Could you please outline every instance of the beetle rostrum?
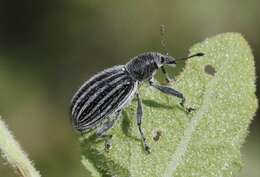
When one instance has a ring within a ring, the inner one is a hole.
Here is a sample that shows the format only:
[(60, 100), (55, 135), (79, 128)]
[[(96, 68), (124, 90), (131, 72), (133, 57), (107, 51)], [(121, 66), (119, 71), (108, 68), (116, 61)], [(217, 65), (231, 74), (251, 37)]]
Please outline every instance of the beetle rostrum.
[[(180, 105), (188, 112), (189, 112), (195, 109), (184, 106), (185, 98), (182, 93), (169, 87), (160, 85), (155, 81), (154, 76), (157, 70), (161, 69), (164, 74), (167, 81), (173, 80), (168, 75), (164, 67), (165, 65), (176, 66), (176, 61), (173, 57), (155, 52), (148, 52), (137, 56), (132, 59), (125, 65), (121, 65), (115, 66), (98, 73), (85, 82), (74, 95), (71, 101), (71, 121), (73, 125), (78, 131), (83, 133), (97, 127), (96, 135), (99, 137), (105, 138), (106, 146), (104, 147), (111, 147), (111, 137), (113, 136), (107, 134), (108, 130), (111, 129), (116, 121), (120, 116), (122, 109), (128, 105), (135, 95), (137, 99), (137, 114), (136, 112), (137, 125), (141, 136), (145, 151), (149, 153), (150, 149), (142, 129), (143, 111), (142, 101), (137, 87), (144, 82), (148, 82), (154, 88), (166, 94), (177, 97), (181, 99)], [(181, 59), (187, 59), (189, 58), (203, 56), (203, 53), (198, 53)]]

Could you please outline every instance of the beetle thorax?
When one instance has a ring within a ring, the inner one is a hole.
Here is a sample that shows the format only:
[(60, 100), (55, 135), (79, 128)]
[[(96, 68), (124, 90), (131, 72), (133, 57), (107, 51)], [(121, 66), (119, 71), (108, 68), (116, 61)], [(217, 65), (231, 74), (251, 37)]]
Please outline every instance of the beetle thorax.
[(139, 81), (144, 81), (149, 79), (159, 67), (158, 64), (158, 57), (157, 53), (151, 52), (147, 53), (145, 53), (138, 56), (137, 56), (130, 61), (126, 64), (126, 69), (132, 78), (133, 78)]

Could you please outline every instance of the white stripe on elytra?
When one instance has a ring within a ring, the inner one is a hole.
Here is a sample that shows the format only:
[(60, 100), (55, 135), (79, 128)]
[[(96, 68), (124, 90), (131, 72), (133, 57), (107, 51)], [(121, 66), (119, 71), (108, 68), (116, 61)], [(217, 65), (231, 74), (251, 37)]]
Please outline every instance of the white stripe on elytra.
[[(71, 100), (73, 100), (70, 102), (74, 102), (73, 101), (84, 88), (89, 83), (98, 77), (104, 74), (106, 74), (114, 70), (121, 69), (122, 69), (124, 65), (117, 65), (119, 66), (115, 66), (111, 68), (105, 70), (95, 75), (84, 83), (78, 90), (74, 95)], [(98, 84), (101, 82), (110, 78), (113, 76), (114, 76), (115, 72), (114, 74), (111, 74), (111, 76), (106, 77), (99, 81), (98, 81), (90, 86), (76, 101), (74, 105), (71, 106), (73, 106), (72, 110), (72, 114), (73, 116), (75, 112), (75, 108), (76, 109), (79, 102), (81, 102), (82, 98), (86, 97), (84, 96), (89, 92), (87, 91), (93, 88)], [(118, 72), (120, 71), (122, 70), (118, 70)]]
[[(111, 110), (111, 107), (113, 104), (114, 103), (119, 100), (115, 99), (117, 98), (121, 98), (119, 97), (125, 92), (121, 92), (111, 103), (111, 104), (109, 104), (106, 108), (106, 109), (101, 112), (100, 113), (99, 115), (94, 118), (94, 119), (87, 123), (89, 125), (96, 121), (97, 120), (101, 117), (105, 115), (110, 108)], [(114, 93), (119, 90), (123, 88), (119, 87), (121, 88), (117, 87), (119, 88), (115, 88), (115, 90), (113, 90), (113, 93), (112, 92), (111, 94), (107, 96), (107, 98), (111, 96), (112, 96), (112, 94)], [(97, 108), (94, 110), (98, 110), (96, 109), (100, 107), (98, 106), (102, 104), (108, 99), (104, 99), (103, 98), (102, 103), (98, 104), (95, 108)], [(94, 111), (91, 111), (92, 114)], [(89, 116), (84, 116), (87, 117)], [(88, 115), (90, 115), (89, 113)]]
[[(85, 109), (89, 106), (92, 101), (95, 100), (96, 97), (106, 89), (112, 85), (116, 83), (121, 80), (123, 80), (121, 79), (127, 76), (123, 75), (119, 77), (114, 80), (110, 83), (106, 85), (98, 90), (98, 94), (95, 94), (91, 96), (88, 100), (82, 107), (77, 115), (77, 119), (80, 122), (85, 121), (83, 120), (85, 119), (81, 120), (78, 119), (81, 117), (81, 115)], [(110, 96), (110, 94), (114, 93), (115, 90), (114, 89), (111, 91), (104, 97), (100, 100), (99, 101), (98, 99), (99, 103), (96, 104), (99, 104), (100, 102), (101, 101), (105, 99), (109, 96)], [(121, 85), (117, 85), (115, 89), (119, 87), (121, 87)]]
[[(115, 112), (121, 109), (128, 104), (130, 100), (131, 102), (132, 97), (135, 93), (137, 88), (137, 83), (138, 82), (134, 83), (134, 86), (125, 97), (119, 107), (114, 111), (112, 112)], [(109, 108), (110, 110), (110, 108), (112, 104), (111, 104), (107, 107), (106, 111), (103, 112), (103, 115)], [(117, 97), (119, 97), (123, 94), (119, 94), (121, 95)], [(116, 99), (115, 101), (117, 101)]]
[[(138, 82), (135, 82), (134, 84), (134, 88), (128, 93), (131, 93), (127, 96), (125, 98), (122, 102), (120, 106), (112, 112), (111, 113), (106, 116), (108, 117), (112, 115), (112, 114), (122, 109), (128, 105), (131, 101), (134, 95), (135, 94), (138, 87)], [(89, 127), (88, 125), (84, 125), (84, 128), (83, 129), (91, 128), (91, 126)]]

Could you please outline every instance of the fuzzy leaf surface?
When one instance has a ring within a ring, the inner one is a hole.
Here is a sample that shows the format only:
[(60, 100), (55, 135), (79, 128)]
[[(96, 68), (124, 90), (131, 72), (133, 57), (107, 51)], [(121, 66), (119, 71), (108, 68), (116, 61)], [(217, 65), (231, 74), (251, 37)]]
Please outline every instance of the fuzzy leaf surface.
[(113, 148), (107, 153), (104, 149), (104, 141), (98, 141), (93, 134), (86, 134), (80, 138), (82, 149), (82, 161), (85, 166), (92, 176), (146, 177), (195, 176), (215, 177), (224, 176), (228, 177), (233, 176), (240, 170), (242, 165), (241, 158), (240, 149), (248, 133), (248, 128), (257, 108), (257, 100), (255, 94), (255, 68), (253, 56), (250, 47), (244, 38), (239, 33), (226, 33), (208, 39), (193, 46), (190, 50), (190, 55), (201, 51), (206, 55), (202, 57), (197, 57), (186, 61), (185, 68), (177, 78), (177, 82), (169, 86), (183, 93), (186, 98), (186, 105), (197, 109), (188, 115), (179, 104), (181, 99), (168, 96), (152, 88), (147, 85), (143, 85), (140, 89), (140, 94), (142, 98), (144, 106), (144, 118), (142, 126), (152, 151), (148, 156), (144, 151), (136, 123), (136, 100), (133, 100), (131, 105), (124, 110), (122, 116), (110, 132), (113, 136), (112, 140), (113, 144)]

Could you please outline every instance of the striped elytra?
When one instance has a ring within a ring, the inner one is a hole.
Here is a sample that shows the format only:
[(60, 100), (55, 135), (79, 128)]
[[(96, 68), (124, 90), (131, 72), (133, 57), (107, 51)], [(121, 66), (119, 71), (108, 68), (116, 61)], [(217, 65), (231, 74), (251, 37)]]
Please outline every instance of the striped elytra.
[(136, 90), (137, 82), (127, 74), (125, 69), (123, 65), (117, 66), (107, 69), (102, 72), (98, 74), (93, 76), (90, 80), (86, 81), (75, 94), (72, 100), (71, 106), (72, 122), (75, 128), (80, 131), (85, 131), (89, 129), (94, 128), (98, 123), (102, 122), (105, 118), (109, 116), (121, 108), (132, 98), (133, 94)]
[[(189, 112), (195, 109), (184, 106), (185, 98), (182, 93), (178, 92), (178, 91), (166, 86), (162, 86), (155, 82), (154, 76), (157, 70), (161, 69), (167, 81), (171, 80), (166, 71), (164, 65), (176, 66), (175, 59), (170, 56), (154, 52), (148, 52), (135, 57), (125, 65), (114, 66), (114, 67), (107, 69), (95, 75), (85, 82), (74, 95), (71, 101), (71, 118), (73, 126), (80, 132), (86, 132), (101, 125), (95, 134), (99, 137), (107, 137), (107, 131), (112, 128), (122, 109), (128, 105), (132, 98), (136, 95), (137, 101), (137, 106), (136, 121), (144, 146), (145, 152), (151, 152), (147, 142), (143, 131), (141, 127), (143, 116), (143, 109), (141, 97), (137, 90), (139, 85), (146, 81), (150, 84), (150, 86), (162, 92), (171, 96), (175, 96), (181, 99), (180, 103), (188, 113)], [(203, 56), (203, 53), (198, 53), (182, 59), (186, 59), (198, 56)], [(109, 139), (106, 139), (106, 147), (110, 147)]]

